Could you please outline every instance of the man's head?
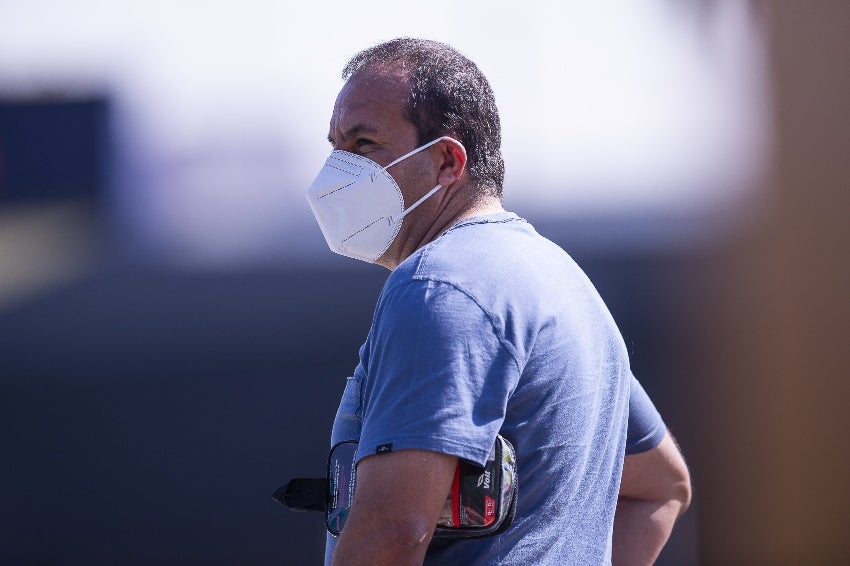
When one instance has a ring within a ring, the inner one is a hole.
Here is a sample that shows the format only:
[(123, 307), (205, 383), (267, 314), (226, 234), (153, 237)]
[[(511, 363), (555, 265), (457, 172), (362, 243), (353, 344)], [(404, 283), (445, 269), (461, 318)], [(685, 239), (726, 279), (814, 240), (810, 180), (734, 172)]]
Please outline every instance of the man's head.
[(327, 137), (335, 151), (307, 193), (331, 250), (393, 269), (407, 257), (462, 220), (476, 215), (502, 213), (501, 198), (503, 167), (499, 149), (500, 138), (498, 118), (493, 97), (485, 78), (470, 61), (445, 45), (429, 41), (400, 39), (371, 48), (355, 56), (343, 72), (346, 80), (335, 101)]
[(466, 168), (471, 181), (481, 195), (501, 198), (504, 175), (504, 166), (501, 154), (501, 134), (499, 117), (493, 93), (487, 80), (475, 64), (452, 47), (439, 42), (421, 39), (399, 38), (366, 49), (353, 56), (342, 72), (343, 79), (348, 80), (359, 73), (374, 72), (394, 74), (406, 80), (406, 116), (416, 129), (419, 145), (444, 135), (451, 135), (459, 140), (466, 149), (467, 159)]

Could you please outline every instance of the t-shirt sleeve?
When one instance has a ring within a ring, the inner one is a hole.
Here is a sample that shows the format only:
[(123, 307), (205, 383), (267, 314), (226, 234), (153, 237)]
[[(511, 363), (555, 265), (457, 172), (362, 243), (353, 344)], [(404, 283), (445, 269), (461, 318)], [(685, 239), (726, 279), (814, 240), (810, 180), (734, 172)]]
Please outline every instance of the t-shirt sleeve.
[(629, 410), (627, 439), (625, 452), (627, 455), (645, 452), (657, 446), (663, 439), (666, 433), (666, 426), (660, 414), (638, 380), (632, 374), (630, 387)]
[(519, 371), (511, 349), (500, 336), (490, 318), (470, 295), (447, 283), (414, 280), (388, 290), (379, 302), (370, 332), (367, 375), (363, 387), (363, 423), (357, 457), (403, 449), (419, 449), (445, 453), (483, 465), (504, 420), (507, 402), (519, 378)]

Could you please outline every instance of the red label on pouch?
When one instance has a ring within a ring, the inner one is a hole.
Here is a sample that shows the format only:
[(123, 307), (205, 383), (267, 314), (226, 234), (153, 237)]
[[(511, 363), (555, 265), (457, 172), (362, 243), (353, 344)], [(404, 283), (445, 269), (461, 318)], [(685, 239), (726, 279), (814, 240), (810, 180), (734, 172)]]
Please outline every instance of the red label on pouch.
[(496, 502), (494, 498), (485, 495), (485, 518), (487, 524), (491, 523), (495, 516), (496, 510)]

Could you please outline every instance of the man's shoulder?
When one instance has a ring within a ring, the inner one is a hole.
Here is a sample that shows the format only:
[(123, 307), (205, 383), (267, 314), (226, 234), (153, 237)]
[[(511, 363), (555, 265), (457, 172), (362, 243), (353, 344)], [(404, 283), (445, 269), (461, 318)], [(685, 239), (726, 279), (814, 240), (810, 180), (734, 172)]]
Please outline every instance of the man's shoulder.
[(397, 268), (390, 279), (394, 285), (414, 281), (430, 281), (448, 283), (470, 291), (494, 292), (503, 287), (507, 289), (517, 285), (530, 286), (529, 291), (545, 282), (573, 276), (577, 268), (567, 253), (557, 245), (539, 234), (529, 222), (510, 211), (469, 218), (459, 223), (428, 244), (419, 249)]
[(414, 316), (415, 311), (430, 312), (449, 304), (458, 316), (451, 317), (453, 321), (463, 312), (474, 318), (481, 310), (500, 327), (506, 323), (507, 318), (532, 324), (543, 314), (542, 305), (560, 305), (567, 300), (558, 289), (564, 285), (572, 287), (581, 275), (566, 252), (537, 233), (528, 222), (511, 213), (469, 219), (457, 225), (409, 257), (390, 275), (379, 300), (376, 316)]

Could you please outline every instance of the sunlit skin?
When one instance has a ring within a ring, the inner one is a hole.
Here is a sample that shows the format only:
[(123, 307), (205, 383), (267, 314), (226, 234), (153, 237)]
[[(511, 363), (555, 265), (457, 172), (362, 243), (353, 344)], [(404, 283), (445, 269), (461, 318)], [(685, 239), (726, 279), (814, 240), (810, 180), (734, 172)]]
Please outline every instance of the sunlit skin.
[(660, 444), (647, 452), (625, 456), (624, 464), (614, 525), (613, 542), (613, 566), (652, 566), (668, 539), (676, 521), (689, 506), (691, 499), (691, 483), (688, 468), (672, 435), (668, 432)]
[[(466, 169), (467, 155), (462, 143), (452, 140), (444, 140), (400, 162), (388, 170), (402, 190), (406, 208), (438, 184), (444, 186), (405, 217), (399, 234), (387, 251), (375, 263), (392, 270), (415, 251), (461, 220), (472, 216), (504, 211), (499, 198), (477, 196)], [(367, 71), (354, 75), (342, 88), (337, 98), (331, 118), (328, 138), (334, 149), (344, 150), (367, 157), (382, 166), (418, 147), (417, 130), (404, 114), (405, 102), (408, 91), (404, 78), (392, 73)]]

